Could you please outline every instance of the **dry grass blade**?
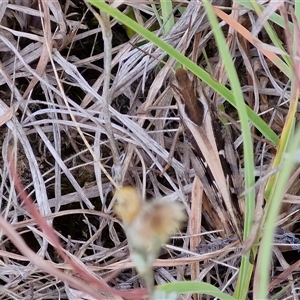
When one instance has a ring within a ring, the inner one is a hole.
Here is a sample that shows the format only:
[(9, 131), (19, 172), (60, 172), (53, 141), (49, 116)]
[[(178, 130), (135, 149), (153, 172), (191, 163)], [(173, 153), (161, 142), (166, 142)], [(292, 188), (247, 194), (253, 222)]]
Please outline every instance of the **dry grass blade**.
[[(189, 219), (190, 233), (191, 234), (190, 245), (191, 249), (196, 249), (201, 242), (201, 238), (200, 233), (202, 221), (202, 200), (204, 196), (203, 190), (203, 186), (198, 176), (195, 176), (193, 184), (193, 188), (191, 196), (191, 214)], [(197, 280), (200, 272), (200, 267), (198, 263), (194, 263), (196, 264), (191, 264), (191, 280)], [(195, 300), (198, 299), (198, 295), (194, 295)]]
[[(100, 25), (87, 4), (80, 0), (64, 1), (5, 0), (0, 2), (0, 132), (1, 165), (0, 180), (1, 235), (0, 298), (22, 299), (33, 298), (79, 298), (91, 291), (93, 299), (99, 299), (99, 286), (84, 286), (83, 275), (70, 263), (63, 263), (65, 255), (93, 279), (105, 278), (107, 291), (111, 299), (142, 299), (146, 297), (144, 282), (135, 274), (133, 263), (129, 261), (129, 252), (121, 221), (116, 218), (113, 211), (115, 185), (126, 184), (134, 186), (147, 198), (181, 202), (190, 218), (183, 230), (164, 247), (154, 265), (154, 277), (157, 284), (190, 279), (209, 281), (231, 295), (236, 286), (236, 276), (242, 253), (241, 248), (247, 249), (257, 242), (255, 233), (243, 244), (228, 235), (237, 230), (240, 221), (231, 202), (231, 192), (218, 155), (219, 150), (213, 138), (213, 129), (205, 124), (200, 134), (195, 124), (185, 120), (211, 170), (220, 191), (202, 195), (205, 185), (211, 184), (201, 162), (186, 141), (184, 132), (176, 133), (182, 122), (179, 115), (183, 108), (177, 106), (170, 85), (170, 74), (175, 65), (175, 60), (138, 34), (129, 37), (127, 28), (114, 19), (106, 17), (104, 27)], [(214, 7), (224, 33), (239, 74), (245, 101), (256, 112), (280, 135), (290, 106), (290, 83), (286, 77), (288, 70), (279, 63), (283, 51), (274, 47), (263, 30), (254, 38), (248, 28), (259, 29), (277, 6), (267, 8), (261, 18), (234, 2), (231, 13), (227, 14)], [(226, 86), (227, 78), (205, 12), (199, 0), (173, 2), (175, 24), (169, 33), (164, 36), (157, 20), (160, 10), (158, 1), (108, 1), (114, 6), (160, 37), (186, 56), (191, 57), (217, 80)], [(286, 201), (278, 221), (287, 230), (295, 230), (300, 215), (299, 204), (299, 169), (295, 171), (287, 186)], [(260, 137), (252, 141), (255, 147), (257, 186), (269, 178), (269, 168), (275, 153), (274, 145)], [(15, 187), (7, 156), (12, 147), (15, 152), (16, 170), (21, 182), (43, 221), (37, 222), (21, 201)], [(240, 147), (242, 141), (235, 109), (224, 103), (225, 114), (238, 126), (225, 125), (235, 139), (234, 143), (243, 163), (243, 154)], [(293, 269), (284, 264), (285, 251), (281, 257), (277, 252), (281, 265), (274, 263), (274, 280), (270, 287), (278, 286), (282, 266)], [(264, 199), (262, 187), (258, 195), (256, 228), (259, 228)], [(224, 102), (217, 93), (204, 87), (209, 98), (217, 105)], [(41, 229), (40, 224), (48, 224), (57, 238), (50, 238), (48, 232)], [(60, 244), (61, 256), (53, 249), (58, 237)], [(211, 116), (204, 113), (203, 120), (209, 123)], [(292, 33), (288, 33), (289, 45), (293, 42)], [(112, 54), (104, 65), (107, 52)], [(283, 33), (273, 24), (281, 38)], [(191, 299), (192, 295), (188, 295), (183, 299)], [(243, 171), (238, 179), (243, 180)], [(102, 37), (106, 34), (105, 44)]]
[[(51, 31), (50, 20), (49, 9), (48, 9), (50, 1), (47, 0), (42, 2), (43, 12), (44, 10), (44, 16), (42, 24), (44, 28), (43, 29), (45, 34), (44, 39), (41, 56), (37, 65), (36, 71), (39, 76), (43, 74), (45, 70), (49, 60), (49, 56), (52, 51), (52, 40)], [(28, 86), (26, 90), (23, 95), (24, 99), (27, 97), (33, 88), (38, 82), (38, 78), (34, 77)]]

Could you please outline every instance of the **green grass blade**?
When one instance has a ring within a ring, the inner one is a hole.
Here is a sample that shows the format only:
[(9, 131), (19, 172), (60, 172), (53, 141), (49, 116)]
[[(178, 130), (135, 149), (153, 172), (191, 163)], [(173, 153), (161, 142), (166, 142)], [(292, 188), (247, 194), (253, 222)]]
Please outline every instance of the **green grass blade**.
[(156, 288), (167, 293), (175, 292), (178, 294), (184, 294), (195, 293), (205, 295), (210, 295), (219, 299), (224, 300), (233, 300), (235, 299), (231, 296), (227, 294), (220, 291), (219, 289), (212, 285), (207, 283), (194, 281), (188, 281), (184, 282), (174, 282), (161, 285)]
[[(123, 14), (118, 10), (114, 8), (103, 2), (99, 2), (98, 0), (89, 0), (90, 3), (103, 10), (122, 23), (127, 26), (131, 28), (142, 36), (156, 45), (192, 72), (234, 106), (236, 107), (235, 99), (233, 93), (224, 86), (216, 81), (204, 70), (198, 66), (171, 46), (155, 35), (151, 32)], [(250, 120), (253, 125), (273, 144), (277, 144), (278, 140), (277, 136), (262, 119), (249, 108), (247, 108), (247, 113)]]
[(174, 17), (172, 13), (173, 7), (172, 1), (168, 0), (161, 0), (160, 2), (162, 13), (162, 17), (164, 25), (163, 31), (165, 35), (166, 34), (171, 30), (174, 25)]
[[(255, 202), (255, 191), (252, 187), (255, 185), (254, 170), (254, 166), (253, 147), (247, 111), (243, 96), (242, 90), (234, 64), (223, 34), (219, 26), (219, 23), (212, 9), (210, 2), (206, 0), (203, 3), (205, 8), (214, 34), (218, 49), (222, 49), (219, 53), (221, 57), (227, 73), (228, 77), (235, 101), (236, 107), (238, 111), (240, 120), (243, 138), (244, 163), (245, 167), (245, 189), (249, 191), (245, 197), (246, 210), (244, 226), (244, 240), (250, 234), (254, 218)], [(249, 261), (249, 253), (242, 258), (242, 264), (239, 275), (238, 282), (235, 293), (236, 299), (245, 299), (247, 295), (253, 268)]]
[(279, 213), (283, 197), (286, 191), (286, 185), (291, 173), (294, 168), (297, 161), (297, 156), (299, 156), (300, 141), (300, 131), (298, 127), (297, 133), (292, 140), (292, 144), (288, 153), (287, 159), (281, 164), (282, 168), (280, 171), (278, 178), (274, 187), (272, 203), (269, 208), (264, 228), (264, 233), (261, 241), (260, 248), (258, 256), (256, 273), (260, 275), (257, 276), (257, 295), (259, 299), (267, 299), (269, 279), (270, 279), (270, 269), (272, 253), (273, 243), (273, 239), (277, 217)]
[(223, 49), (219, 52), (226, 70), (235, 101), (235, 105), (238, 111), (241, 125), (244, 146), (245, 172), (245, 185), (246, 190), (252, 190), (246, 196), (246, 206), (247, 212), (250, 211), (249, 216), (250, 220), (246, 220), (244, 236), (245, 239), (250, 232), (254, 214), (254, 209), (255, 205), (254, 201), (255, 197), (255, 192), (252, 188), (255, 182), (254, 175), (254, 168), (253, 147), (247, 110), (237, 73), (223, 34), (219, 27), (219, 23), (211, 7), (210, 2), (204, 0), (203, 2), (217, 43), (218, 49)]

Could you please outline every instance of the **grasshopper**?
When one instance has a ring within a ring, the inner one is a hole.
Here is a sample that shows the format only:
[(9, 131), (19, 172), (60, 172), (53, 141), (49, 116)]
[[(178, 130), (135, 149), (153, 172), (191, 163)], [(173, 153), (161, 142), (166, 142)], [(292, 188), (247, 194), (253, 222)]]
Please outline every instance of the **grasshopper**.
[(188, 72), (182, 68), (175, 70), (175, 79), (171, 84), (174, 95), (178, 105), (178, 111), (181, 118), (186, 135), (193, 148), (196, 157), (193, 164), (196, 174), (201, 180), (203, 184), (204, 190), (211, 204), (211, 208), (220, 219), (220, 224), (224, 224), (225, 235), (236, 234), (240, 237), (242, 234), (241, 230), (242, 226), (241, 221), (242, 214), (238, 196), (242, 187), (240, 170), (236, 152), (229, 136), (222, 128), (215, 105), (208, 100), (202, 88), (196, 91), (194, 83), (190, 78)]

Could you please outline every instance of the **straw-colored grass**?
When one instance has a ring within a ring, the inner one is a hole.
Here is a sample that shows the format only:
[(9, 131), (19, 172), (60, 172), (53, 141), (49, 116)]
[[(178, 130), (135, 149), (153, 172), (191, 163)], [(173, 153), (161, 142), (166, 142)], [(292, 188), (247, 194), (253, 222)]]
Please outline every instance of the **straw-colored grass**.
[[(182, 230), (165, 245), (153, 266), (155, 283), (161, 292), (177, 292), (179, 299), (198, 299), (201, 293), (224, 299), (257, 299), (262, 298), (297, 299), (299, 256), (299, 241), (294, 234), (298, 233), (299, 205), (297, 136), (295, 132), (299, 89), (299, 31), (297, 20), (298, 4), (251, 6), (250, 1), (235, 1), (232, 6), (217, 8), (196, 1), (155, 3), (144, 1), (117, 1), (107, 4), (98, 0), (101, 11), (91, 5), (95, 2), (42, 0), (0, 1), (0, 135), (1, 161), (0, 210), (0, 299), (146, 299), (145, 284), (130, 261), (126, 235), (113, 209), (115, 188), (124, 185), (134, 185), (141, 193), (142, 197), (181, 202), (189, 218)], [(202, 192), (202, 182), (195, 175), (199, 162), (182, 132), (177, 133), (181, 123), (170, 82), (178, 62), (198, 76), (207, 95), (220, 106), (220, 116), (231, 133), (241, 164), (241, 179), (245, 183), (241, 197), (245, 204), (243, 231), (227, 237), (216, 212), (219, 208), (213, 207)], [(170, 157), (175, 136), (178, 137), (172, 157)], [(119, 13), (130, 16), (130, 21)]]

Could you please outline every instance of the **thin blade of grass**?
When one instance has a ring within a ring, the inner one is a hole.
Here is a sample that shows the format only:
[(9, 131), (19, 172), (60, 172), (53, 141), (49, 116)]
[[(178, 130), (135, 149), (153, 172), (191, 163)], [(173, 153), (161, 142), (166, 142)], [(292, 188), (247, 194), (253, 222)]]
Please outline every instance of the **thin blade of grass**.
[[(197, 76), (209, 86), (224, 98), (232, 105), (236, 107), (235, 99), (233, 93), (229, 90), (223, 85), (219, 83), (210, 76), (207, 72), (175, 49), (170, 45), (158, 37), (148, 30), (138, 24), (134, 21), (123, 14), (118, 10), (113, 8), (104, 2), (100, 2), (96, 0), (89, 0), (90, 3), (101, 9), (105, 11), (122, 23), (131, 28), (137, 32), (142, 36), (152, 42), (172, 57), (176, 59), (180, 63)], [(246, 107), (247, 113), (252, 124), (273, 144), (277, 144), (278, 140), (277, 136), (271, 128), (252, 110), (248, 107)]]
[[(219, 51), (223, 61), (233, 93), (238, 111), (241, 124), (243, 139), (244, 160), (245, 168), (245, 190), (251, 189), (245, 198), (246, 210), (245, 210), (244, 233), (244, 239), (246, 239), (250, 233), (253, 224), (255, 204), (255, 191), (251, 187), (255, 184), (254, 173), (254, 168), (253, 145), (249, 125), (249, 121), (246, 108), (246, 104), (244, 102), (243, 95), (238, 77), (229, 51), (226, 45), (226, 42), (218, 22), (211, 5), (207, 0), (203, 2), (212, 28), (213, 30), (218, 48), (223, 50)], [(250, 253), (248, 252), (242, 259), (242, 263), (235, 295), (239, 299), (244, 299), (248, 293), (248, 289), (253, 268), (249, 261), (249, 257)]]
[(202, 294), (209, 295), (216, 297), (219, 299), (226, 300), (234, 300), (235, 298), (227, 294), (222, 292), (217, 288), (208, 283), (193, 281), (189, 281), (191, 282), (175, 282), (162, 285), (156, 288), (161, 291), (163, 291), (167, 293), (175, 292), (179, 294), (196, 293)]

